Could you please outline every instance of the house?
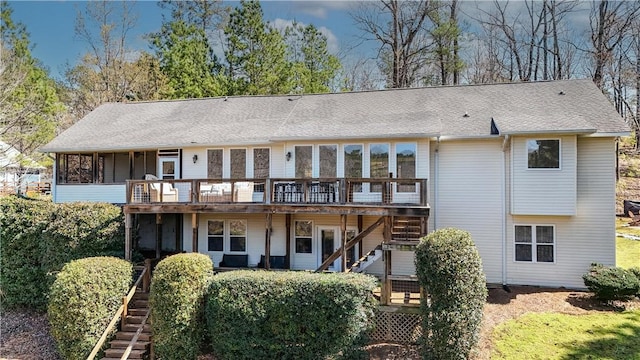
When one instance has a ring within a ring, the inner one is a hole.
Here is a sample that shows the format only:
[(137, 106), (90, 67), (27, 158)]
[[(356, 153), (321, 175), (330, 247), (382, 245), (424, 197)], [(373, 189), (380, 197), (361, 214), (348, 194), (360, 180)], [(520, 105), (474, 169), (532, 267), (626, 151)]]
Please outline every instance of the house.
[(454, 227), (469, 231), (479, 250), (488, 283), (583, 287), (581, 276), (592, 262), (615, 265), (614, 227), (616, 138), (628, 134), (629, 129), (600, 90), (589, 80), (421, 88), (333, 94), (229, 97), (173, 101), (103, 104), (41, 149), (56, 154), (54, 201), (105, 201), (125, 205), (128, 248), (152, 249), (158, 256), (164, 251), (195, 251), (210, 255), (216, 266), (258, 266), (311, 270), (362, 271), (377, 275), (393, 286), (404, 286), (414, 278), (413, 251), (418, 238), (437, 228)]
[(42, 179), (42, 174), (46, 168), (30, 158), (24, 155), (14, 147), (0, 140), (0, 193), (14, 193), (19, 189), (24, 193), (29, 184), (40, 183)]

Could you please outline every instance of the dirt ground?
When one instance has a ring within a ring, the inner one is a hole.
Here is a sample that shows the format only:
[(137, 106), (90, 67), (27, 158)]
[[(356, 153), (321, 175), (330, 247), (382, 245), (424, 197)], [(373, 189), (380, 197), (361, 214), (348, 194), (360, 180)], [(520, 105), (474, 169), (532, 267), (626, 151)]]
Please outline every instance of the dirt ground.
[[(474, 360), (489, 360), (492, 346), (490, 339), (491, 333), (495, 326), (505, 321), (516, 318), (528, 312), (555, 312), (569, 314), (582, 314), (601, 311), (615, 311), (615, 307), (605, 306), (594, 300), (589, 293), (562, 289), (552, 289), (533, 287), (511, 287), (509, 292), (501, 288), (490, 289), (487, 303), (484, 308), (484, 313), (480, 336), (478, 353), (474, 356)], [(0, 359), (43, 360), (58, 360), (54, 345), (48, 331), (48, 324), (45, 316), (31, 312), (9, 311), (2, 314), (0, 333)], [(417, 347), (392, 344), (377, 344), (367, 347), (371, 360), (402, 359), (419, 359)], [(632, 303), (618, 304), (619, 307), (623, 306), (640, 307), (640, 300)], [(213, 356), (202, 356), (199, 360), (212, 360)]]

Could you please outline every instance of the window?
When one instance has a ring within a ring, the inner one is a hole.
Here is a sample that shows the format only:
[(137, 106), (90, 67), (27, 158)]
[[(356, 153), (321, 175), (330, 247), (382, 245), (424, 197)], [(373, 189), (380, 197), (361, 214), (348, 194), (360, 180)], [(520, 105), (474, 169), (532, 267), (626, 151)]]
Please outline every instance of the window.
[[(253, 151), (253, 177), (256, 179), (267, 179), (270, 175), (270, 148), (254, 148)], [(254, 186), (254, 192), (264, 192), (265, 183), (260, 184), (256, 183)]]
[(544, 225), (515, 225), (515, 260), (526, 262), (545, 262), (550, 263), (554, 262), (554, 251), (555, 241), (554, 226)]
[(312, 175), (312, 146), (295, 146), (295, 178), (310, 178)]
[(313, 226), (312, 221), (295, 221), (295, 253), (312, 253), (312, 230)]
[[(387, 178), (389, 175), (389, 144), (370, 144), (370, 178)], [(371, 192), (382, 192), (382, 184), (378, 183), (376, 184), (372, 183), (371, 188)]]
[(557, 139), (553, 140), (527, 140), (528, 168), (533, 169), (560, 169), (560, 140)]
[(94, 159), (93, 154), (60, 154), (58, 158), (58, 177), (59, 183), (94, 183)]
[[(416, 178), (416, 143), (398, 143), (396, 146), (396, 156), (397, 178)], [(397, 192), (415, 192), (416, 188), (415, 184), (399, 184), (397, 188)]]
[[(363, 145), (344, 145), (344, 176), (347, 178), (362, 178), (363, 160)], [(355, 192), (361, 192), (362, 185), (358, 183), (354, 185), (353, 190)]]
[(247, 228), (245, 220), (230, 220), (229, 222), (230, 234), (229, 238), (230, 242), (230, 252), (246, 252), (246, 240)]
[(246, 252), (247, 246), (247, 224), (245, 220), (227, 220), (227, 223), (223, 220), (208, 220), (208, 251), (225, 251), (225, 239), (228, 239), (229, 244), (228, 251), (233, 252)]
[(223, 175), (223, 149), (211, 149), (207, 151), (207, 177), (210, 179), (222, 179)]
[(319, 178), (336, 178), (337, 160), (337, 145), (319, 145)]
[(208, 220), (208, 251), (224, 251), (224, 221), (220, 220)]
[(246, 177), (246, 149), (230, 149), (230, 174), (232, 179), (242, 179)]

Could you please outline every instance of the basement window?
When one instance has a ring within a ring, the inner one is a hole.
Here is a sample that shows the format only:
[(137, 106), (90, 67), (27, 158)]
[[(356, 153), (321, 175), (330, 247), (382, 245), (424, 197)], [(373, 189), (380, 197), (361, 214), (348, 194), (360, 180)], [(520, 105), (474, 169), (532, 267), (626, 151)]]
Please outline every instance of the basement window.
[(522, 262), (553, 263), (555, 260), (555, 230), (554, 226), (548, 225), (516, 225), (514, 233), (515, 257), (515, 261)]

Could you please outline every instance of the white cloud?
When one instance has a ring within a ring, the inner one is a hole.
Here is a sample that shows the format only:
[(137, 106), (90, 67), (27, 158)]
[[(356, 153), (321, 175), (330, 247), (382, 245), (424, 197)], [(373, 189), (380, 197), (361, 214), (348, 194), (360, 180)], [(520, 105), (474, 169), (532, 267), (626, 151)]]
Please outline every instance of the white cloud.
[(324, 1), (303, 0), (301, 1), (296, 1), (293, 3), (296, 10), (311, 16), (321, 19), (327, 19), (329, 12), (333, 10), (347, 10), (351, 8), (353, 1), (336, 1), (338, 0)]

